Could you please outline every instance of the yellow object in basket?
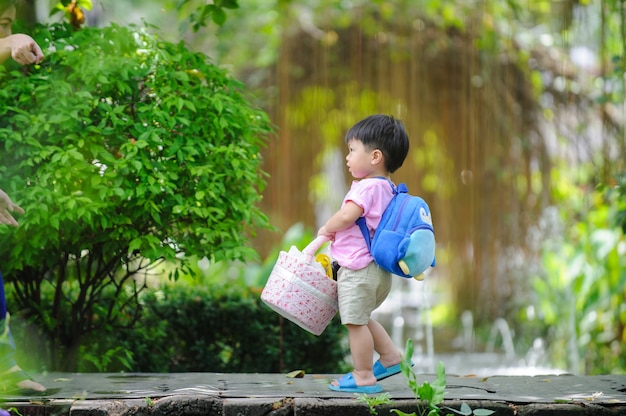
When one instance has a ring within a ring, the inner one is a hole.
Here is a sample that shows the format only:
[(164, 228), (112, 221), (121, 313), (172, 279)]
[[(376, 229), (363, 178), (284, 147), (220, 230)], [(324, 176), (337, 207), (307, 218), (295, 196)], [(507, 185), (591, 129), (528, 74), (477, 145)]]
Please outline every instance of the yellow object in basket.
[(325, 271), (327, 276), (332, 279), (333, 278), (333, 274), (331, 261), (329, 256), (321, 253), (316, 255), (315, 260), (322, 265)]

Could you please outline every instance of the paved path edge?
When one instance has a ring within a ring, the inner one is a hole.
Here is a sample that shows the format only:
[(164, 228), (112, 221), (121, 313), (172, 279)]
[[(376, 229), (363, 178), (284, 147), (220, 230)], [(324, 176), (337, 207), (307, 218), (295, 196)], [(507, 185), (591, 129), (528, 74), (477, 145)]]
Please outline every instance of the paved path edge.
[[(52, 400), (45, 402), (39, 402), (35, 399), (29, 402), (5, 402), (3, 407), (23, 416), (332, 416), (340, 415), (361, 416), (372, 416), (368, 405), (355, 397), (342, 399), (336, 398), (278, 398), (274, 397), (252, 398), (227, 398), (187, 394), (145, 399)], [(449, 400), (440, 405), (441, 415), (457, 415), (447, 408), (460, 409), (464, 402), (473, 410), (480, 409), (492, 410), (496, 416), (549, 416), (556, 415), (579, 416), (614, 416), (626, 414), (626, 405), (622, 404), (611, 405), (580, 402), (566, 403), (518, 403), (478, 400)], [(396, 409), (409, 414), (417, 411), (415, 400), (394, 400), (389, 404), (380, 405), (373, 407), (378, 416), (397, 415), (391, 410)]]

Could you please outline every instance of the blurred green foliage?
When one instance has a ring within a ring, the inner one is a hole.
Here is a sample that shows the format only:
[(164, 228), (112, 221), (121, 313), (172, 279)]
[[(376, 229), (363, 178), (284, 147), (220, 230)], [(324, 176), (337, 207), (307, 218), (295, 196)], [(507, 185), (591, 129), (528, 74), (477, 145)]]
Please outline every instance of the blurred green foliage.
[[(533, 279), (538, 314), (536, 319), (531, 319), (545, 338), (551, 363), (558, 368), (565, 368), (575, 373), (590, 374), (623, 373), (626, 369), (626, 257), (626, 243), (624, 225), (624, 213), (626, 209), (626, 175), (620, 174), (613, 183), (594, 188), (582, 183), (573, 182), (565, 175), (556, 178), (555, 195), (559, 203), (558, 208), (561, 232), (554, 233), (544, 244), (543, 255), (543, 273)], [(562, 221), (573, 216), (577, 219), (573, 223)]]

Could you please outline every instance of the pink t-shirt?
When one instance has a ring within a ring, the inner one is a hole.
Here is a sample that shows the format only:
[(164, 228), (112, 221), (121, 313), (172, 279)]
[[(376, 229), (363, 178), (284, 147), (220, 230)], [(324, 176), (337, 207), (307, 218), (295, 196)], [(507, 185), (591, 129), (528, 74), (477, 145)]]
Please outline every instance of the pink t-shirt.
[[(344, 199), (343, 204), (350, 201), (362, 208), (368, 228), (372, 237), (380, 221), (384, 211), (393, 197), (393, 191), (388, 181), (380, 178), (367, 178), (358, 181), (354, 181)], [(355, 270), (366, 267), (373, 260), (359, 226), (355, 223), (349, 227), (336, 233), (335, 238), (330, 247), (331, 256), (340, 266)]]

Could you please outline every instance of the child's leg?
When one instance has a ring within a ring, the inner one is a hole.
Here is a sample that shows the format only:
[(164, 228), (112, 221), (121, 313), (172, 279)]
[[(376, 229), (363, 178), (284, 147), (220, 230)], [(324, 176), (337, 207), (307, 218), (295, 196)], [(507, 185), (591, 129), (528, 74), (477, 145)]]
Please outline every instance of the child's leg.
[[(354, 270), (341, 268), (338, 273), (338, 289), (339, 307), (342, 323), (348, 328), (350, 349), (354, 367), (352, 375), (357, 386), (375, 386), (377, 380), (373, 373), (373, 357), (375, 348), (388, 361), (398, 360), (390, 365), (394, 365), (400, 362), (400, 357), (391, 340), (382, 326), (378, 322), (371, 323), (370, 315), (385, 299), (391, 288), (391, 275), (372, 262), (366, 269)], [(337, 381), (331, 384), (338, 385)]]
[(372, 360), (375, 342), (368, 326), (369, 325), (358, 325), (348, 324), (349, 340), (351, 354), (354, 366), (353, 375), (357, 385), (358, 386), (376, 385), (376, 379), (372, 372), (372, 368), (373, 364)]
[(396, 347), (388, 333), (380, 323), (372, 319), (369, 320), (368, 327), (373, 339), (373, 348), (380, 356), (380, 363), (385, 367), (393, 366), (394, 365), (399, 364), (402, 358), (400, 352)]

